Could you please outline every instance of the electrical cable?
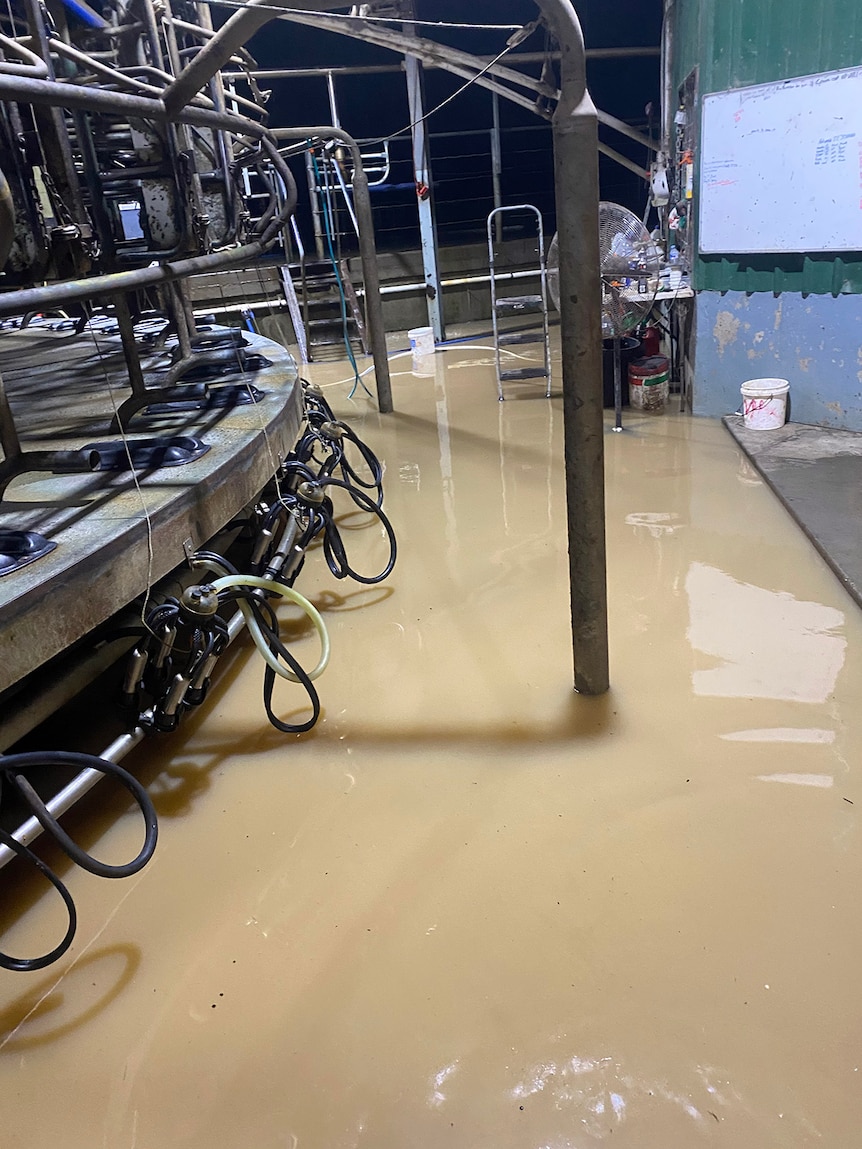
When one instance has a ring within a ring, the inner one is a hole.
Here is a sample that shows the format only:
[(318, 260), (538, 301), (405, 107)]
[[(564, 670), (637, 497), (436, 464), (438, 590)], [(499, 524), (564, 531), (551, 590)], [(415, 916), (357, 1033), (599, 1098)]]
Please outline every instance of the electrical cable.
[[(298, 442), (292, 454), (301, 465), (313, 460), (317, 462), (313, 451), (319, 442), (329, 451), (329, 457), (319, 464), (318, 476), (311, 474), (304, 476), (312, 481), (320, 475), (330, 475), (340, 467), (344, 479), (368, 490), (375, 490), (377, 494), (376, 505), (381, 507), (383, 499), (383, 467), (376, 455), (355, 433), (349, 425), (335, 418), (325, 400), (319, 410), (308, 403), (305, 416), (309, 428)], [(370, 482), (359, 475), (347, 457), (344, 441), (355, 445), (371, 476)]]
[[(85, 753), (57, 751), (19, 753), (0, 756), (0, 782), (15, 790), (29, 808), (44, 830), (74, 863), (89, 872), (105, 878), (123, 878), (139, 872), (153, 855), (158, 840), (158, 822), (153, 804), (145, 788), (127, 771), (112, 761)], [(112, 865), (101, 861), (79, 846), (63, 829), (25, 775), (25, 771), (46, 766), (68, 767), (79, 773), (83, 770), (93, 770), (115, 779), (129, 791), (142, 813), (145, 825), (144, 844), (136, 857), (126, 864)], [(0, 950), (0, 967), (11, 971), (28, 972), (42, 969), (59, 959), (69, 948), (76, 932), (77, 918), (74, 902), (65, 884), (29, 847), (1, 828), (0, 842), (45, 877), (58, 892), (66, 907), (68, 924), (64, 937), (56, 947), (42, 955), (31, 958), (18, 958)]]
[(453, 101), (494, 67), (500, 60), (514, 49), (520, 41), (513, 37), (499, 54), (449, 96), (427, 112), (398, 131), (382, 137), (364, 140), (364, 144), (375, 143), (385, 143), (412, 130)]
[[(372, 476), (372, 480), (368, 482), (363, 479), (348, 460), (346, 452), (341, 448), (336, 466), (341, 470), (346, 481), (351, 482), (369, 490), (374, 490), (378, 491), (377, 508), (381, 506), (383, 499), (383, 468), (375, 453), (357, 436), (349, 426), (337, 420), (336, 424), (343, 432), (344, 438), (355, 446), (362, 457)], [(325, 473), (332, 474), (330, 470), (325, 469)]]

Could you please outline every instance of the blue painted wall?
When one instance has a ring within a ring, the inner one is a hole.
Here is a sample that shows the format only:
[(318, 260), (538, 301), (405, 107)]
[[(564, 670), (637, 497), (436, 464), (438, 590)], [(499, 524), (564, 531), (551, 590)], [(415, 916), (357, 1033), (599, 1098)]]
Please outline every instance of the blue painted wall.
[(727, 292), (723, 294), (705, 291), (698, 294), (696, 304), (694, 410), (697, 415), (720, 416), (740, 408), (740, 384), (750, 378), (779, 377), (790, 381), (792, 421), (838, 427), (862, 432), (862, 295), (827, 296), (813, 295)]
[[(858, 251), (842, 253), (840, 258), (801, 252), (795, 255), (712, 256), (695, 259), (694, 284), (698, 291), (694, 304), (693, 405), (696, 414), (718, 416), (739, 409), (741, 382), (754, 377), (785, 377), (791, 384), (791, 419), (862, 432), (862, 231)], [(862, 60), (862, 2), (858, 0), (821, 0), (813, 6), (804, 0), (676, 0), (671, 7), (674, 33), (673, 74), (678, 86), (694, 67), (698, 69), (698, 123), (703, 94), (853, 66)]]

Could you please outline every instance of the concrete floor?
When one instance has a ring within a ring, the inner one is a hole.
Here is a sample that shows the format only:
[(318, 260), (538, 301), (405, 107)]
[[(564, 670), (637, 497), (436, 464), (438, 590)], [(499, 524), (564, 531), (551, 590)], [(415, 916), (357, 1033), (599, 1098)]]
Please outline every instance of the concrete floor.
[[(848, 1149), (862, 1126), (861, 878), (862, 615), (719, 423), (671, 415), (627, 418), (628, 433), (606, 437), (613, 692), (595, 700), (571, 692), (559, 399), (496, 402), (490, 353), (461, 347), (438, 353), (424, 377), (395, 362), (395, 416), (379, 417), (361, 395), (348, 403), (337, 365), (308, 370), (387, 462), (387, 508), (399, 534), (400, 563), (384, 588), (337, 584), (314, 554), (299, 585), (326, 613), (334, 660), (319, 683), (326, 714), (310, 736), (287, 738), (267, 727), (260, 702), (262, 668), (251, 649), (236, 657), (199, 717), (138, 753), (133, 766), (150, 783), (162, 820), (154, 863), (125, 883), (69, 875), (81, 919), (74, 949), (51, 971), (0, 977), (0, 1080), (5, 1145), (174, 1149), (420, 1147), (691, 1149), (696, 1146)], [(53, 905), (20, 885), (5, 892), (7, 948), (32, 951), (61, 927)], [(140, 826), (121, 804), (78, 826), (93, 851), (114, 860), (135, 850)], [(375, 530), (348, 531), (352, 559), (373, 569), (383, 545)], [(314, 638), (297, 634), (296, 654), (314, 660)], [(276, 703), (284, 716), (301, 704), (288, 687)]]
[(856, 602), (862, 605), (862, 531), (858, 528), (862, 517), (862, 433), (794, 423), (766, 432), (746, 429), (739, 416), (728, 416), (723, 421), (752, 463), (831, 567)]

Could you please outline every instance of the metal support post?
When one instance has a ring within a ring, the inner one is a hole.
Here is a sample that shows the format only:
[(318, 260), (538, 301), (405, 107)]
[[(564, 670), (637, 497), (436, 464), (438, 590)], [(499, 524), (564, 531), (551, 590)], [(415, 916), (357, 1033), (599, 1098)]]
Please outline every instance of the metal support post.
[[(491, 157), (494, 210), (500, 209), (502, 205), (501, 182), (502, 165), (499, 96), (496, 92), (492, 92), (492, 102), (493, 124), (491, 132)], [(502, 215), (496, 215), (495, 220), (495, 240), (498, 245), (502, 243), (502, 228), (503, 224)]]
[(596, 110), (586, 89), (583, 37), (570, 0), (538, 0), (562, 51), (562, 94), (553, 118), (555, 185), (558, 234), (565, 458), (572, 628), (576, 690), (589, 695), (603, 694), (609, 687), (604, 478), (604, 435), (598, 216), (599, 194)]
[[(598, 246), (598, 114), (586, 90), (586, 56), (582, 31), (572, 0), (535, 0), (548, 27), (560, 46), (561, 88), (554, 117), (555, 177), (559, 247), (565, 442), (573, 639), (576, 689), (597, 695), (608, 689), (607, 599), (604, 512), (603, 427), (600, 302)], [(235, 13), (165, 92), (164, 103), (168, 115), (176, 114), (228, 59), (236, 44), (243, 44), (270, 16), (251, 0)], [(408, 92), (412, 94), (411, 72), (418, 78), (418, 65), (407, 56)], [(380, 40), (379, 34), (362, 27), (356, 34), (368, 40)], [(451, 57), (453, 49), (445, 48), (432, 62), (444, 63), (443, 51)], [(484, 76), (476, 81), (488, 87), (497, 82)], [(439, 301), (439, 293), (436, 282), (429, 284)], [(411, 107), (413, 121), (422, 114)]]
[(139, 397), (145, 394), (146, 386), (137, 345), (132, 318), (127, 297), (123, 294), (118, 294), (112, 298), (119, 327), (125, 360), (133, 395)]
[(326, 259), (324, 245), (317, 183), (310, 151), (305, 153), (305, 162), (310, 206), (311, 210), (316, 255), (319, 262)]
[(428, 159), (426, 129), (425, 131), (421, 62), (414, 56), (407, 55), (405, 59), (409, 107), (412, 129), (414, 177), (416, 184), (421, 246), (427, 298), (428, 318), (437, 343), (445, 339), (435, 223), (432, 200), (430, 163)]
[(5, 464), (14, 464), (21, 458), (22, 452), (20, 442), (2, 376), (0, 376), (0, 444), (3, 450)]
[(338, 114), (334, 78), (332, 71), (326, 72), (327, 82), (327, 88), (330, 107), (330, 113), (333, 126), (337, 128), (341, 127), (340, 119)]
[(186, 302), (181, 289), (181, 281), (173, 281), (170, 286), (171, 308), (172, 318), (176, 328), (180, 358), (185, 359), (191, 357), (191, 336), (186, 309)]

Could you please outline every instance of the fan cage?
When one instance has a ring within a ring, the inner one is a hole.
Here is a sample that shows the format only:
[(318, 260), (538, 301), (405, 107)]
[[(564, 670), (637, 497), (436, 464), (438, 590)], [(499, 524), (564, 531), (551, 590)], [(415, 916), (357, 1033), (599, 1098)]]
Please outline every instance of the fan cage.
[[(621, 205), (603, 200), (599, 206), (599, 246), (602, 301), (602, 337), (620, 337), (639, 326), (652, 309), (657, 289), (661, 260), (659, 250), (641, 221), (636, 215)], [(546, 261), (549, 291), (555, 307), (559, 310), (559, 256), (558, 237), (555, 233), (550, 244)]]

